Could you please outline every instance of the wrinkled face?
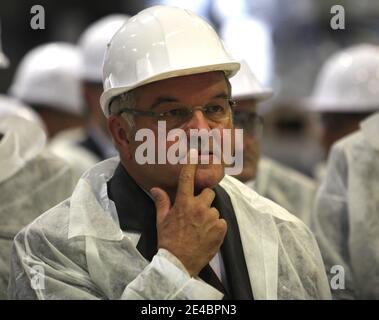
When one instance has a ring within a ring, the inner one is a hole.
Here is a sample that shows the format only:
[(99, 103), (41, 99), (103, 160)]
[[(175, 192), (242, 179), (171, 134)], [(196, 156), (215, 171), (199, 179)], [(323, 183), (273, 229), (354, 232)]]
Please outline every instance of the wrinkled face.
[[(145, 85), (134, 90), (134, 94), (136, 105), (135, 109), (143, 111), (152, 111), (160, 113), (179, 107), (195, 108), (189, 119), (176, 127), (184, 130), (189, 145), (190, 129), (204, 129), (208, 131), (214, 129), (219, 130), (221, 134), (224, 128), (232, 129), (231, 112), (224, 120), (217, 122), (208, 119), (198, 107), (216, 106), (224, 103), (228, 100), (230, 93), (224, 74), (220, 72), (210, 72), (200, 74), (178, 77), (164, 80)], [(135, 141), (134, 137), (129, 137), (127, 148), (117, 146), (124, 164), (128, 171), (137, 182), (148, 190), (152, 187), (160, 187), (168, 191), (176, 190), (178, 179), (182, 166), (181, 164), (138, 164), (135, 158), (137, 148), (144, 142)], [(224, 175), (224, 164), (212, 164), (212, 156), (209, 164), (198, 164), (195, 180), (195, 189), (199, 191), (206, 187), (213, 187), (219, 183)], [(144, 128), (151, 129), (155, 137), (155, 159), (158, 159), (158, 146), (158, 121), (151, 117), (134, 115), (135, 131)], [(176, 141), (166, 141), (165, 154), (172, 144)], [(126, 132), (131, 132), (124, 119), (122, 125)], [(168, 131), (174, 128), (167, 128)]]
[(241, 123), (238, 122), (238, 118), (245, 118), (243, 122), (248, 121), (250, 115), (255, 114), (257, 109), (256, 101), (252, 99), (238, 100), (237, 103), (234, 114), (235, 114), (235, 119), (234, 124), (235, 128), (244, 129), (243, 144), (243, 169), (241, 173), (235, 177), (241, 181), (244, 182), (255, 179), (257, 171), (257, 169), (260, 153), (260, 138), (255, 135), (251, 129), (254, 126), (251, 119), (250, 123), (244, 125), (241, 120)]

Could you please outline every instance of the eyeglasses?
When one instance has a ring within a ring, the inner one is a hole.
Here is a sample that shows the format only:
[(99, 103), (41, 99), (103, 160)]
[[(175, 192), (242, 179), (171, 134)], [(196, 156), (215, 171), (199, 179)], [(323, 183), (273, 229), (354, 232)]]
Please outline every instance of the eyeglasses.
[(123, 113), (128, 113), (137, 116), (143, 116), (152, 118), (158, 121), (165, 121), (167, 128), (175, 128), (181, 126), (192, 118), (195, 111), (198, 110), (202, 111), (206, 119), (216, 123), (221, 123), (227, 120), (231, 119), (232, 110), (235, 105), (234, 100), (226, 100), (216, 104), (212, 104), (205, 106), (200, 106), (192, 108), (174, 103), (170, 103), (160, 106), (159, 108), (162, 112), (147, 111), (130, 108), (123, 108), (118, 111), (117, 115), (121, 115)]
[(259, 139), (262, 135), (263, 129), (263, 125), (264, 121), (263, 118), (254, 112), (250, 111), (252, 112), (234, 112), (233, 117), (233, 121), (235, 126), (244, 129), (246, 133), (253, 136)]

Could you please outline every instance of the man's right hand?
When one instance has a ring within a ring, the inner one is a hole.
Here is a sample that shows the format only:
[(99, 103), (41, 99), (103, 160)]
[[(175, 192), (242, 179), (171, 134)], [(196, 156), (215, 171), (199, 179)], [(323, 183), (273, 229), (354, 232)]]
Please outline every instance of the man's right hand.
[(223, 242), (227, 229), (227, 225), (225, 219), (220, 219), (218, 209), (210, 207), (215, 197), (214, 191), (209, 188), (205, 188), (198, 196), (194, 196), (195, 177), (197, 165), (189, 163), (184, 165), (180, 173), (177, 192), (174, 205), (171, 206), (170, 199), (167, 193), (163, 190), (159, 188), (152, 188), (151, 192), (154, 198), (157, 214), (157, 226), (158, 248), (163, 248), (167, 250), (177, 257), (186, 268), (190, 275), (194, 277), (198, 275), (202, 268), (215, 256)]

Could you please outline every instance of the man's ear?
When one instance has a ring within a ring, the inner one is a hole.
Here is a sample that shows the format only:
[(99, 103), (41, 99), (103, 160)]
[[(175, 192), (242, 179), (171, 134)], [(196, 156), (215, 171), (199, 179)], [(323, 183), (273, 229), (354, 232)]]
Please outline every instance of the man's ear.
[(108, 129), (112, 137), (114, 145), (124, 158), (129, 160), (132, 159), (132, 155), (130, 149), (130, 144), (129, 137), (126, 130), (127, 130), (126, 125), (120, 117), (112, 116), (110, 116), (107, 121), (107, 123)]

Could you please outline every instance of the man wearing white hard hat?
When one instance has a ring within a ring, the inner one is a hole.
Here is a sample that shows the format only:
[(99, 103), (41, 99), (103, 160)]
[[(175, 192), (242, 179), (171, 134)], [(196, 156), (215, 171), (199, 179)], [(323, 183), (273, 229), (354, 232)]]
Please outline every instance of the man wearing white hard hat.
[[(206, 156), (202, 149), (190, 150), (183, 164), (157, 163), (139, 164), (136, 150), (142, 144), (135, 136), (142, 130), (151, 131), (156, 138), (160, 120), (169, 128), (182, 130), (186, 146), (192, 129), (223, 131), (232, 128), (231, 92), (228, 78), (238, 71), (239, 63), (233, 60), (210, 25), (190, 11), (166, 6), (155, 6), (142, 11), (130, 19), (113, 37), (107, 50), (104, 63), (104, 91), (101, 97), (101, 105), (107, 119), (112, 138), (120, 156), (103, 161), (89, 170), (79, 181), (70, 199), (49, 211), (18, 234), (15, 238), (12, 256), (12, 270), (9, 292), (11, 298), (47, 299), (288, 299), (322, 299), (331, 297), (318, 247), (311, 233), (303, 223), (284, 209), (259, 195), (237, 180), (224, 174), (225, 164), (215, 162), (213, 153), (209, 164), (196, 164), (192, 161)], [(29, 280), (35, 264), (44, 270), (44, 289), (32, 287)], [(168, 139), (164, 153), (174, 142)]]
[[(341, 139), (334, 143), (329, 154), (325, 178), (318, 192), (311, 225), (317, 238), (325, 263), (328, 276), (334, 283), (332, 292), (335, 299), (379, 299), (379, 254), (378, 250), (379, 230), (379, 113), (377, 112), (367, 118), (359, 124), (359, 130)], [(347, 70), (356, 66), (354, 72), (356, 79), (353, 78), (353, 74), (345, 76), (344, 85), (344, 96), (342, 97), (342, 83), (340, 90), (341, 95), (340, 100), (344, 100), (346, 109), (354, 110), (355, 103), (361, 109), (368, 113), (379, 108), (379, 47), (373, 46), (362, 46), (345, 50), (344, 55), (344, 65)], [(361, 52), (361, 60), (356, 60), (353, 55)]]
[(67, 43), (49, 43), (35, 48), (26, 54), (18, 67), (10, 89), (10, 94), (27, 104), (33, 107), (44, 121), (49, 139), (65, 129), (78, 127), (82, 126), (83, 104), (81, 96), (79, 75), (80, 67), (80, 55), (76, 47)]
[(128, 20), (129, 16), (121, 14), (114, 14), (103, 18), (97, 21), (88, 27), (81, 36), (78, 43), (83, 57), (83, 61), (81, 69), (81, 75), (82, 87), (86, 104), (89, 109), (89, 120), (87, 124), (87, 134), (84, 140), (80, 142), (80, 145), (90, 152), (100, 161), (113, 156), (117, 153), (112, 143), (107, 127), (107, 123), (100, 106), (100, 97), (103, 90), (103, 86), (102, 82), (103, 76), (103, 62), (106, 49), (112, 37), (121, 26)]
[(63, 158), (72, 165), (79, 177), (88, 169), (98, 162), (116, 155), (116, 151), (112, 143), (106, 124), (106, 120), (100, 106), (100, 97), (103, 90), (102, 81), (102, 68), (104, 56), (107, 45), (116, 31), (126, 22), (129, 16), (121, 14), (114, 14), (105, 17), (95, 22), (88, 27), (79, 38), (78, 45), (82, 58), (79, 69), (80, 81), (80, 88), (86, 108), (86, 124), (81, 132), (64, 131), (51, 141), (50, 148), (53, 152)]
[(263, 120), (258, 113), (258, 104), (272, 96), (272, 89), (264, 88), (258, 81), (247, 63), (242, 60), (240, 71), (231, 80), (233, 98), (236, 102), (236, 106), (234, 110), (234, 122), (235, 128), (244, 128), (244, 169), (236, 178), (251, 187), (261, 195), (277, 203), (295, 215), (308, 225), (311, 211), (313, 207), (313, 201), (316, 189), (315, 183), (309, 178), (291, 168), (285, 166), (272, 159), (260, 156), (260, 140), (262, 132)]
[[(312, 95), (306, 101), (309, 110), (320, 114), (322, 127), (321, 142), (327, 157), (331, 147), (336, 141), (353, 132), (359, 129), (360, 122), (379, 109), (379, 91), (376, 85), (379, 62), (379, 58), (377, 54), (377, 47), (369, 44), (360, 44), (340, 51), (331, 56), (324, 64), (317, 78)], [(316, 171), (316, 176), (321, 181), (324, 175), (324, 164), (320, 164)]]
[(14, 236), (25, 226), (45, 211), (67, 198), (73, 189), (75, 180), (71, 168), (63, 161), (53, 155), (45, 149), (46, 136), (43, 127), (42, 121), (33, 110), (12, 98), (0, 95), (0, 299), (6, 299), (8, 283), (11, 247)]
[[(379, 256), (378, 251), (379, 231), (379, 138), (379, 114), (378, 112), (361, 122), (359, 131), (349, 135), (335, 143), (332, 148), (329, 156), (326, 173), (326, 177), (317, 194), (315, 209), (312, 218), (312, 227), (318, 240), (326, 266), (328, 276), (336, 284), (332, 287), (333, 297), (337, 299), (379, 299)], [(377, 85), (379, 89), (379, 76)]]

